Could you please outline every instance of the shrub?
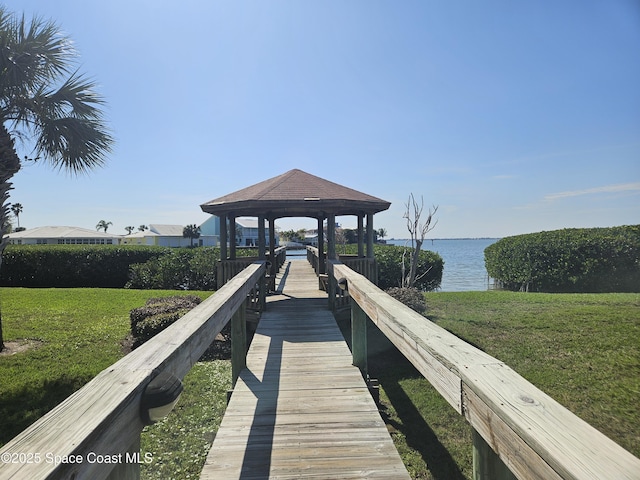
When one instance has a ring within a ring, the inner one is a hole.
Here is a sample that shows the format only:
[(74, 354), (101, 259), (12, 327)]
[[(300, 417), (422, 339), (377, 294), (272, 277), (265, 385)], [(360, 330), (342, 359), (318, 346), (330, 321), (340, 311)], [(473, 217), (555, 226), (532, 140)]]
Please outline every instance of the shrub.
[(606, 228), (568, 229), (536, 233), (503, 238), (485, 249), (485, 264), (488, 274), (492, 277), (504, 288), (511, 290), (553, 292), (640, 292), (640, 225)]
[(427, 308), (423, 292), (415, 288), (408, 288), (394, 287), (386, 290), (387, 293), (394, 298), (415, 311), (421, 314), (425, 312)]
[[(382, 290), (401, 286), (403, 253), (406, 251), (405, 261), (406, 269), (406, 273), (408, 273), (410, 258), (410, 253), (409, 249), (401, 246), (385, 245), (375, 245), (374, 252), (378, 267), (378, 285)], [(420, 251), (417, 273), (418, 279), (414, 287), (421, 291), (432, 291), (438, 289), (441, 285), (444, 262), (440, 255), (434, 252), (426, 250)]]
[(5, 286), (38, 287), (89, 287), (122, 288), (128, 280), (129, 265), (148, 261), (167, 252), (168, 248), (144, 246), (78, 245), (8, 245), (4, 252), (2, 266), (0, 270), (0, 285)]
[(173, 249), (163, 255), (140, 264), (131, 265), (128, 281), (125, 288), (154, 289), (208, 290), (217, 289), (216, 280), (217, 265), (219, 258), (219, 247), (201, 247), (192, 249)]
[(172, 324), (190, 310), (202, 301), (199, 297), (192, 295), (185, 296), (177, 296), (161, 298), (153, 298), (148, 300), (143, 307), (136, 308), (130, 311), (130, 316), (131, 332), (133, 339), (133, 348), (136, 348)]

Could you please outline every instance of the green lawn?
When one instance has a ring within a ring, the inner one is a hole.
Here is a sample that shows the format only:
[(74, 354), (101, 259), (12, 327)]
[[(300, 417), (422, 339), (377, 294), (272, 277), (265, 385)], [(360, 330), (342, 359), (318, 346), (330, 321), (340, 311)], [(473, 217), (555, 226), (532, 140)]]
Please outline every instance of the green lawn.
[[(540, 294), (490, 291), (491, 292), (426, 293), (428, 308), (427, 316), (439, 325), (508, 364), (524, 377), (635, 455), (640, 456), (640, 403), (636, 400), (640, 389), (640, 294)], [(370, 374), (380, 380), (383, 400), (394, 440), (413, 478), (471, 478), (471, 431), (466, 423), (386, 340), (371, 323), (370, 342)]]
[[(512, 366), (516, 371), (637, 456), (640, 456), (640, 405), (636, 398), (640, 390), (640, 294), (526, 294), (507, 292), (427, 293), (428, 315), (435, 322)], [(122, 355), (121, 342), (129, 330), (128, 310), (141, 305), (151, 296), (175, 295), (174, 291), (152, 291), (89, 289), (37, 289), (1, 288), (0, 293), (5, 340), (30, 338), (43, 343), (37, 348), (0, 359), (0, 441), (2, 445)], [(396, 444), (414, 479), (471, 479), (471, 439), (468, 425), (384, 338), (370, 328), (370, 373), (381, 381), (384, 415)], [(230, 382), (229, 361), (199, 362), (185, 379), (185, 391), (173, 414), (143, 432), (142, 451), (153, 455), (153, 463), (143, 468), (143, 478), (196, 478), (225, 406), (225, 394)], [(341, 326), (347, 332), (349, 320), (342, 317)]]
[[(103, 370), (123, 356), (122, 342), (129, 331), (129, 310), (143, 305), (147, 298), (179, 294), (175, 291), (151, 291), (108, 289), (45, 289), (1, 288), (0, 293), (0, 305), (2, 312), (4, 338), (6, 342), (16, 339), (29, 339), (41, 342), (40, 346), (11, 356), (0, 356), (0, 445), (5, 443)], [(203, 299), (212, 292), (201, 292)]]

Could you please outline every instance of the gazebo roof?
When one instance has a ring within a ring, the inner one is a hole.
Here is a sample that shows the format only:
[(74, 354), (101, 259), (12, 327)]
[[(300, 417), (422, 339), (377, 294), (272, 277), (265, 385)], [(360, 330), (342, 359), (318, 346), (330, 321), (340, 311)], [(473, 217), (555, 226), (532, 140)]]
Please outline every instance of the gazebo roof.
[(205, 212), (219, 216), (229, 214), (251, 216), (263, 215), (269, 218), (294, 217), (323, 217), (328, 214), (341, 215), (357, 215), (380, 212), (389, 208), (390, 202), (386, 201), (329, 181), (297, 169), (293, 169), (283, 174), (202, 204), (201, 208)]

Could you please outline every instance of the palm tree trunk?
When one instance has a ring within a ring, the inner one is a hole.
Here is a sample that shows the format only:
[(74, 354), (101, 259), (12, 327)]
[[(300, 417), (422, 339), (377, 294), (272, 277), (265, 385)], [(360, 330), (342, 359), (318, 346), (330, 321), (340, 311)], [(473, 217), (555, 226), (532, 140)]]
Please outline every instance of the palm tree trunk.
[[(13, 188), (10, 180), (20, 169), (20, 160), (14, 148), (14, 142), (5, 126), (3, 122), (0, 125), (0, 268), (2, 264), (2, 255), (8, 241), (4, 238), (8, 230), (9, 204), (8, 205), (9, 191)], [(2, 320), (0, 315), (0, 352), (4, 349), (2, 330)]]

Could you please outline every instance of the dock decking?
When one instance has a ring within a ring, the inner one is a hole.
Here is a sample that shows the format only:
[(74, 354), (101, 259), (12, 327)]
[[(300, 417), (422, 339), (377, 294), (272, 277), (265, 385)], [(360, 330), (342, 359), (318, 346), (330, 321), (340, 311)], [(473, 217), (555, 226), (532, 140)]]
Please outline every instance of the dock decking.
[(201, 479), (281, 479), (320, 478), (350, 479), (363, 478), (410, 479), (358, 369), (352, 365), (351, 353), (327, 305), (326, 293), (318, 291), (318, 280), (307, 261), (296, 260), (285, 263), (280, 280), (278, 294), (269, 297), (267, 310), (262, 316), (247, 357), (247, 367), (241, 371), (231, 399), (202, 471)]

